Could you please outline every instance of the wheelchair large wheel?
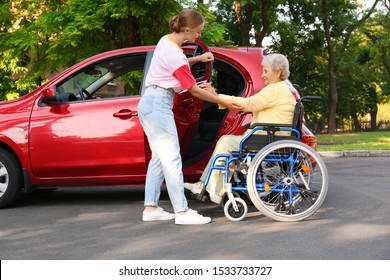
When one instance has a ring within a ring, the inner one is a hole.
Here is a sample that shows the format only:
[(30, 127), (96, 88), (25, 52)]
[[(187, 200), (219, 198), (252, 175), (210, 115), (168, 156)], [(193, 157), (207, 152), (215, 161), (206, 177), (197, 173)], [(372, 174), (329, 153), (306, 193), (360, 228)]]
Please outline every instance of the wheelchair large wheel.
[(325, 199), (328, 188), (328, 173), (325, 164), (319, 154), (312, 148), (298, 141), (292, 140), (280, 140), (272, 143), (266, 146), (258, 152), (252, 161), (248, 171), (247, 182), (249, 197), (256, 208), (265, 215), (277, 221), (299, 221), (307, 218), (316, 212)]

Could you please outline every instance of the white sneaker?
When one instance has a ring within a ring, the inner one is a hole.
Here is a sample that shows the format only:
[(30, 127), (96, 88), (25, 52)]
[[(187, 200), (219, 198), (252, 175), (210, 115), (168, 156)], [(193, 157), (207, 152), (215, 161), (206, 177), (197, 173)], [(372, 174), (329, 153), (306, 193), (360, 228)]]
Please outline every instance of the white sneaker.
[(160, 207), (157, 207), (153, 210), (144, 210), (142, 220), (145, 221), (155, 221), (168, 220), (172, 220), (175, 218), (175, 214), (170, 213), (165, 211)]
[(190, 209), (188, 209), (188, 210), (182, 213), (179, 213), (175, 215), (175, 224), (182, 225), (189, 225), (202, 224), (206, 224), (211, 222), (211, 218), (209, 217), (205, 217), (197, 213), (197, 211)]
[(189, 190), (193, 193), (196, 194), (200, 194), (205, 186), (203, 182), (201, 181), (199, 181), (195, 183), (184, 183), (184, 187)]

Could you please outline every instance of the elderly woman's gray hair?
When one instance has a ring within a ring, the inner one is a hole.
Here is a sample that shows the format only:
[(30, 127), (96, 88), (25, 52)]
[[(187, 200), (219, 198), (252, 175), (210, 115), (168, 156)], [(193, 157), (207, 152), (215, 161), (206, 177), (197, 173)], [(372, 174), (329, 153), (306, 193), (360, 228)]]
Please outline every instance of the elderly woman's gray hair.
[(263, 57), (262, 65), (266, 64), (270, 66), (273, 71), (281, 71), (281, 79), (284, 80), (288, 79), (288, 78), (290, 74), (289, 68), (289, 64), (288, 60), (285, 56), (281, 54), (276, 53), (274, 54), (269, 54)]

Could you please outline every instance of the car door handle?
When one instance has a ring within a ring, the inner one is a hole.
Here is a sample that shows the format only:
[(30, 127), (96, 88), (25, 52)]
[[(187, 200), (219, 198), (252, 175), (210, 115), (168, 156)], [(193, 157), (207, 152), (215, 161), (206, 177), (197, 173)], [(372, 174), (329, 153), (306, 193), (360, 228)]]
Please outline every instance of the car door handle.
[(123, 109), (118, 112), (114, 113), (113, 116), (119, 118), (123, 119), (127, 119), (135, 116), (138, 116), (138, 112), (129, 110), (130, 109)]
[(180, 104), (180, 105), (184, 107), (185, 106), (192, 105), (194, 102), (194, 98), (187, 98), (183, 100), (182, 100)]

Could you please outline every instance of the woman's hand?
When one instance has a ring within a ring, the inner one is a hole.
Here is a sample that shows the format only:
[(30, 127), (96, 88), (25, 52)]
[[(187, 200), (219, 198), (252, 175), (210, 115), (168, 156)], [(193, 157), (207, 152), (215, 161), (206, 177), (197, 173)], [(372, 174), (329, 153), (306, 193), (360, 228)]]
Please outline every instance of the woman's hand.
[(198, 56), (199, 60), (199, 62), (207, 62), (214, 61), (214, 57), (212, 53), (210, 52), (206, 52), (202, 54), (203, 55)]
[(190, 88), (188, 89), (189, 91), (193, 96), (202, 100), (219, 104), (220, 109), (224, 109), (228, 108), (233, 110), (242, 111), (243, 111), (243, 107), (238, 104), (239, 103), (234, 102), (233, 95), (231, 99), (226, 99), (224, 98), (222, 99), (211, 85), (210, 83), (204, 83), (198, 87), (196, 83)]
[(214, 57), (212, 53), (210, 52), (206, 52), (201, 55), (188, 58), (189, 64), (192, 65), (198, 62), (209, 62), (214, 61)]
[(205, 83), (201, 85), (201, 88), (214, 95), (218, 95), (214, 88), (212, 87), (210, 83)]

